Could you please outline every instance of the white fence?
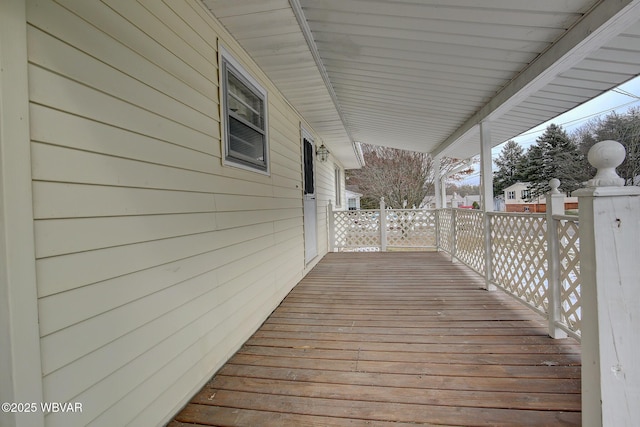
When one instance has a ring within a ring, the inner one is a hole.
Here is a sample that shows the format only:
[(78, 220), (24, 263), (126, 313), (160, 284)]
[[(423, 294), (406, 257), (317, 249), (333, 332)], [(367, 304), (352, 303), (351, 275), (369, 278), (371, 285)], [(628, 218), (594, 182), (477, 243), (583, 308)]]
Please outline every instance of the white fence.
[[(439, 250), (449, 253), (453, 259), (463, 263), (486, 278), (487, 284), (496, 286), (548, 318), (552, 327), (557, 328), (578, 339), (581, 333), (579, 238), (577, 217), (561, 215), (496, 213), (464, 209), (419, 210), (415, 209), (385, 209), (382, 202), (383, 209), (377, 210), (335, 211), (330, 217), (330, 243), (333, 251)], [(558, 305), (557, 311), (550, 309)]]

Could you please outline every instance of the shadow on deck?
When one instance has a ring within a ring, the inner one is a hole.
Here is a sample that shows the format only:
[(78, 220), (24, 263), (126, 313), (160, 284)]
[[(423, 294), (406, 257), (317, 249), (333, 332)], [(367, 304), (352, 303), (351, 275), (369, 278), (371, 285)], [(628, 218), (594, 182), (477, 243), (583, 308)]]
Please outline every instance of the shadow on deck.
[(483, 279), (441, 253), (329, 253), (293, 290), (256, 333), (171, 422), (168, 427), (200, 425), (211, 426), (352, 426), (481, 425), (542, 426), (581, 425), (580, 346), (574, 339), (553, 340), (549, 338), (542, 318), (500, 291), (488, 292), (482, 289)]

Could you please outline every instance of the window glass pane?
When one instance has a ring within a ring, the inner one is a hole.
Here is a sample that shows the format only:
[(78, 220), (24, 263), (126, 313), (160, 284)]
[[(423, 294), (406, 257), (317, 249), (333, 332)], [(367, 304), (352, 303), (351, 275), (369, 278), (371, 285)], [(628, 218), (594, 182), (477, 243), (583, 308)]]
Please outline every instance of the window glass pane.
[(230, 71), (228, 74), (229, 108), (232, 112), (251, 123), (263, 130), (263, 100), (255, 94), (234, 75)]
[(304, 149), (303, 153), (304, 161), (304, 194), (315, 194), (314, 181), (313, 153), (313, 144), (305, 138), (304, 141)]
[(264, 163), (265, 157), (263, 140), (264, 136), (259, 132), (232, 117), (229, 118), (230, 130), (229, 152), (235, 155), (240, 155), (241, 159), (251, 161), (257, 163)]

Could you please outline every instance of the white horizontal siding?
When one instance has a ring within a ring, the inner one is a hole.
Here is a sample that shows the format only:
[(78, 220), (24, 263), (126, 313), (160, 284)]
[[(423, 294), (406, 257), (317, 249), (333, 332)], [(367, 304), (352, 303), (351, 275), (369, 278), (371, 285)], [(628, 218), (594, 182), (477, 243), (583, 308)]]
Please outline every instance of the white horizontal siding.
[[(47, 415), (46, 425), (157, 425), (168, 418), (239, 347), (305, 273), (302, 208), (302, 176), (300, 144), (300, 118), (246, 54), (197, 1), (108, 0), (103, 2), (28, 0), (28, 47), (36, 258), (44, 395), (45, 401), (82, 401), (84, 412), (71, 417)], [(217, 56), (218, 37), (269, 92), (270, 176), (221, 165)], [(319, 205), (320, 236), (326, 235), (326, 216)], [(322, 185), (318, 197), (334, 198), (332, 186)], [(320, 239), (321, 255), (327, 244)]]

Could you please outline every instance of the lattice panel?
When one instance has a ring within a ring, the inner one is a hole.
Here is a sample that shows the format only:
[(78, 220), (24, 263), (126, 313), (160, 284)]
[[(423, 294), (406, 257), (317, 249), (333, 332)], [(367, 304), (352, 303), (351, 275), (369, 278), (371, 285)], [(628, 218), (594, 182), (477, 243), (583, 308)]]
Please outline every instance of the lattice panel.
[(452, 249), (452, 215), (453, 211), (450, 209), (441, 209), (437, 211), (437, 215), (439, 230), (439, 240), (438, 244), (441, 249), (446, 252), (451, 253)]
[(562, 303), (561, 308), (562, 317), (561, 321), (567, 325), (569, 329), (579, 334), (581, 333), (581, 295), (580, 272), (580, 245), (577, 220), (558, 220), (557, 224), (560, 258), (560, 277), (562, 285), (561, 290)]
[(480, 211), (460, 209), (453, 211), (455, 216), (455, 231), (456, 235), (455, 246), (455, 256), (461, 261), (484, 276), (485, 270), (485, 255), (484, 232), (485, 226), (484, 213)]
[(335, 239), (335, 246), (340, 249), (345, 250), (379, 251), (381, 246), (379, 212), (379, 210), (353, 210), (349, 211), (334, 211)]
[(493, 280), (496, 284), (544, 313), (548, 312), (548, 297), (547, 293), (548, 277), (546, 219), (544, 215), (529, 214), (519, 215), (491, 214), (491, 223), (492, 272)]
[(436, 216), (435, 211), (429, 210), (387, 210), (386, 220), (387, 222), (387, 245), (394, 247), (436, 247)]

